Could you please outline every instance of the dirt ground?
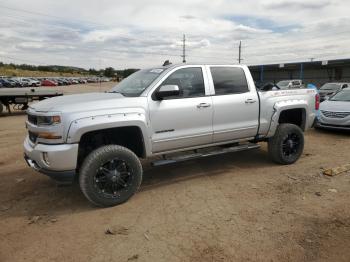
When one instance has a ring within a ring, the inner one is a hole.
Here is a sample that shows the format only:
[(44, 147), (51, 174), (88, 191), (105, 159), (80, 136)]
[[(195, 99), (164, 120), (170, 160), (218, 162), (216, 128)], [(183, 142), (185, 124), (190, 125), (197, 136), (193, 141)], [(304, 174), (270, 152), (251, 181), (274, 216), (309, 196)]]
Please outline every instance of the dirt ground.
[[(295, 165), (281, 166), (273, 163), (268, 159), (265, 143), (257, 150), (191, 161), (175, 165), (152, 168), (144, 162), (144, 180), (139, 192), (126, 203), (117, 207), (102, 209), (93, 207), (84, 197), (77, 186), (58, 186), (48, 178), (30, 169), (23, 160), (22, 142), (26, 134), (24, 126), (25, 116), (22, 112), (0, 117), (0, 261), (350, 261), (350, 173), (345, 173), (331, 178), (320, 175), (321, 168), (334, 167), (350, 162), (350, 133), (311, 130), (306, 133), (306, 147), (300, 160)], [(111, 84), (62, 87), (69, 93), (106, 90)], [(107, 229), (114, 234), (106, 234)]]

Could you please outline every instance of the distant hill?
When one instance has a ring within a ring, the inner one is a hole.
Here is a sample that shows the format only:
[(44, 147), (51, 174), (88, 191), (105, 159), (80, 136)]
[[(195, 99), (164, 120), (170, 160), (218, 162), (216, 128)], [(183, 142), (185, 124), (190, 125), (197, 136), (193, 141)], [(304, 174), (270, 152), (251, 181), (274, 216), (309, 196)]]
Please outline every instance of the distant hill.
[(41, 77), (70, 76), (88, 76), (86, 75), (95, 76), (100, 76), (113, 77), (124, 78), (137, 71), (139, 69), (130, 69), (116, 70), (112, 67), (108, 67), (104, 69), (97, 70), (92, 68), (87, 70), (83, 68), (69, 66), (51, 65), (39, 65), (39, 66), (24, 64), (12, 64), (14, 63), (7, 64), (0, 62), (0, 76), (31, 77)]
[(88, 74), (83, 74), (75, 72), (73, 73), (68, 73), (49, 71), (34, 71), (21, 69), (17, 69), (0, 67), (0, 76), (7, 76), (26, 77), (48, 77), (65, 76), (67, 77), (71, 76), (75, 76), (90, 75)]
[(73, 76), (90, 75), (93, 73), (83, 68), (73, 67), (67, 66), (53, 65), (37, 66), (25, 64), (7, 64), (0, 62), (0, 75), (9, 76), (34, 76), (32, 77), (39, 76)]

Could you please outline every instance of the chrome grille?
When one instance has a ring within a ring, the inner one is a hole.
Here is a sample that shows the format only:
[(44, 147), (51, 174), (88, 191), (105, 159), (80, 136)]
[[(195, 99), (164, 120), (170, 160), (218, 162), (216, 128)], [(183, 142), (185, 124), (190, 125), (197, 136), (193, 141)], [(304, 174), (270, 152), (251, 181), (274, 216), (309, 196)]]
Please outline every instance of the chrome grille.
[(322, 111), (324, 110), (321, 111), (323, 115), (329, 118), (344, 118), (350, 115), (350, 112), (340, 112), (326, 111)]

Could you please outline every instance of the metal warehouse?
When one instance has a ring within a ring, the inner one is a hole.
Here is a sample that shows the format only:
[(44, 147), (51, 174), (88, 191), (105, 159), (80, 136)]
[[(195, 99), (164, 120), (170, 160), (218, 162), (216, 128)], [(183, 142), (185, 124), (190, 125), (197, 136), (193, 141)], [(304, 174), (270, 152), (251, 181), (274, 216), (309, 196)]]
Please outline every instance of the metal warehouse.
[(272, 82), (276, 83), (281, 80), (296, 79), (300, 79), (307, 83), (312, 83), (318, 86), (320, 86), (328, 82), (350, 82), (350, 59), (339, 59), (335, 60), (314, 61), (306, 62), (299, 62), (279, 64), (255, 65), (249, 67), (252, 73), (254, 80), (258, 82)]

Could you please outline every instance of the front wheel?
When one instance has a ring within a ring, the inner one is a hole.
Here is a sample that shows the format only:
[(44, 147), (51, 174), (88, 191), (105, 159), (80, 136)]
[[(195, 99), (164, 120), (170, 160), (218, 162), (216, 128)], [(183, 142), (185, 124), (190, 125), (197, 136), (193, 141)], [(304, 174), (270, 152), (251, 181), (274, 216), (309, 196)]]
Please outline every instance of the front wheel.
[(80, 170), (79, 181), (80, 187), (83, 193), (90, 202), (97, 206), (104, 207), (114, 206), (127, 201), (138, 189), (142, 180), (142, 166), (137, 156), (131, 151), (125, 147), (114, 145), (109, 145), (98, 148), (89, 154), (84, 161)]
[(274, 136), (268, 140), (268, 150), (270, 157), (273, 161), (277, 163), (286, 165), (291, 164), (297, 161), (301, 155), (303, 151), (304, 145), (304, 136), (302, 130), (297, 126), (293, 124), (280, 124), (277, 128)]

